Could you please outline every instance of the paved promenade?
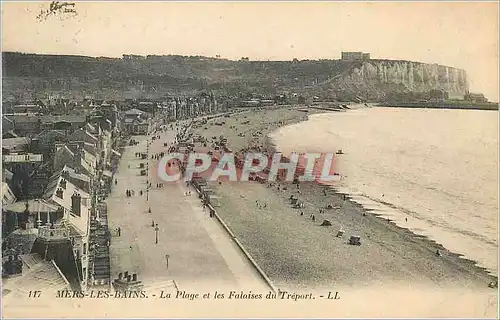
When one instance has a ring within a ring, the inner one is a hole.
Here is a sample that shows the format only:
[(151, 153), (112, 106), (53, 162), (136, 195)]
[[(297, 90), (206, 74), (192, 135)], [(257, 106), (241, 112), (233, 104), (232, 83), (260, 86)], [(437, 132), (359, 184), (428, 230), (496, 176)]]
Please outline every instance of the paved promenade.
[[(160, 189), (156, 184), (161, 182), (157, 176), (151, 176), (152, 168), (157, 165), (157, 160), (151, 159), (151, 155), (161, 152), (167, 152), (163, 142), (171, 143), (174, 139), (174, 130), (161, 134), (161, 138), (152, 141), (149, 147), (149, 155), (147, 160), (141, 160), (135, 156), (135, 152), (147, 152), (147, 137), (135, 137), (140, 143), (135, 146), (126, 147), (116, 175), (117, 182), (108, 200), (108, 212), (109, 226), (113, 236), (110, 249), (112, 278), (116, 278), (119, 272), (138, 273), (139, 280), (144, 281), (145, 285), (171, 280), (175, 280), (181, 290), (187, 288), (200, 289), (200, 287), (241, 289), (267, 291), (267, 287), (256, 271), (215, 219), (210, 218), (203, 210), (200, 200), (193, 189), (190, 196), (184, 195), (188, 190), (184, 182), (165, 184)], [(147, 177), (140, 174), (139, 164), (149, 162), (149, 177), (152, 187), (146, 196)], [(156, 232), (152, 224), (153, 219), (158, 226), (158, 244), (155, 243)], [(127, 198), (125, 190), (133, 190), (135, 195)], [(118, 227), (122, 228), (120, 237), (113, 231)]]

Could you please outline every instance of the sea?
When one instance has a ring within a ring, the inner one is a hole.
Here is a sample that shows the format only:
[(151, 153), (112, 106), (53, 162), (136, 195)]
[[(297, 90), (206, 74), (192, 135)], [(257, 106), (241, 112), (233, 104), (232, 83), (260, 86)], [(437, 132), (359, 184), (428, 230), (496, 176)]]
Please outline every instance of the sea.
[(282, 153), (299, 152), (337, 152), (340, 148), (344, 154), (336, 155), (335, 168), (343, 178), (334, 187), (337, 191), (350, 194), (352, 199), (384, 218), (389, 218), (402, 227), (434, 240), (450, 250), (476, 262), (495, 275), (498, 271), (498, 111), (390, 108), (372, 107), (339, 112), (311, 115), (307, 121), (281, 128), (270, 136)]

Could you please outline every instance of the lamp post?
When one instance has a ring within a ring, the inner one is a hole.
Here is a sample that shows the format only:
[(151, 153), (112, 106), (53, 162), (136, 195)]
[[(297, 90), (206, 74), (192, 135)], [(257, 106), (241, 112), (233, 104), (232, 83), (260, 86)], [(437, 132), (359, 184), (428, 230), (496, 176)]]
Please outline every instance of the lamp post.
[(156, 224), (155, 229), (155, 244), (158, 244), (158, 233), (159, 229), (158, 224)]

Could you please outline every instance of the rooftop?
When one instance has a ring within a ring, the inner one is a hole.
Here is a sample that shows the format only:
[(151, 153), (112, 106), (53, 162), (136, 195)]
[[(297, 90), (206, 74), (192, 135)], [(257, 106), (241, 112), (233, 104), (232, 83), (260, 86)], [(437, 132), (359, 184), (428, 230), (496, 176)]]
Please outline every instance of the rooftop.
[(92, 143), (96, 143), (98, 142), (98, 138), (86, 130), (82, 128), (80, 129), (75, 131), (74, 133), (69, 136), (69, 140), (72, 141), (76, 141), (80, 140)]
[(65, 289), (69, 289), (70, 285), (67, 279), (53, 260), (49, 261), (45, 261), (36, 253), (18, 256), (23, 263), (23, 272), (20, 276), (8, 279), (7, 281), (3, 281), (3, 287), (8, 290), (7, 296), (15, 296), (20, 295), (26, 297), (26, 295), (29, 291), (38, 290), (44, 292), (60, 290)]
[[(60, 183), (63, 178), (61, 175), (56, 175), (51, 178), (43, 197), (45, 199), (50, 203), (63, 207), (65, 211), (65, 216), (73, 227), (81, 234), (85, 234), (87, 230), (88, 222), (89, 224), (90, 195), (82, 189), (76, 186), (66, 179), (66, 188), (62, 188)], [(81, 197), (80, 216), (73, 214), (72, 205), (72, 195), (78, 193)], [(62, 198), (57, 196), (56, 192), (60, 187), (63, 191)]]
[(16, 146), (27, 145), (29, 144), (29, 139), (25, 137), (19, 137), (17, 138), (12, 138), (2, 139), (2, 148), (9, 149), (16, 147)]
[(43, 138), (49, 135), (58, 135), (62, 137), (65, 137), (66, 135), (65, 131), (61, 130), (45, 130), (39, 133), (39, 134), (35, 136), (35, 139), (38, 139)]
[(125, 113), (127, 115), (140, 115), (144, 114), (144, 112), (140, 110), (134, 108), (134, 109), (127, 110)]
[[(57, 212), (58, 207), (56, 205), (48, 203), (45, 199), (31, 199), (27, 201), (30, 212)], [(26, 200), (21, 200), (8, 205), (3, 207), (3, 210), (16, 213), (23, 213), (26, 208)]]

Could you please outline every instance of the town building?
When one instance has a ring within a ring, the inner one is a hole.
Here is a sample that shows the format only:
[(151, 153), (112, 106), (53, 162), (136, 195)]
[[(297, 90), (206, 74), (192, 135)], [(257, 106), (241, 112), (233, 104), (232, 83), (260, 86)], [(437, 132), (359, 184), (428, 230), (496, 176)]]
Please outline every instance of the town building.
[(370, 53), (356, 52), (342, 52), (341, 55), (341, 59), (344, 60), (369, 60), (370, 58)]
[(34, 103), (36, 104), (25, 104), (15, 105), (10, 108), (12, 113), (36, 113), (43, 112), (45, 108), (42, 105), (38, 104)]
[[(6, 124), (9, 133), (3, 136), (3, 183), (2, 228), (4, 243), (4, 258), (12, 251), (11, 257), (3, 262), (9, 272), (4, 276), (11, 277), (13, 272), (17, 278), (32, 279), (31, 267), (46, 270), (49, 279), (53, 279), (55, 286), (69, 287), (74, 290), (86, 290), (90, 285), (110, 283), (107, 226), (98, 224), (106, 217), (106, 206), (102, 201), (110, 191), (114, 172), (111, 162), (120, 157), (120, 153), (112, 149), (119, 134), (120, 120), (116, 107), (103, 101), (92, 100), (94, 104), (105, 106), (92, 117), (91, 110), (84, 110), (83, 114), (44, 115), (40, 114), (11, 114), (2, 116), (2, 124)], [(147, 113), (136, 119), (142, 124), (147, 118)]]
[(72, 290), (71, 285), (57, 265), (54, 260), (45, 260), (37, 253), (22, 254), (22, 255), (13, 252), (5, 255), (3, 259), (3, 275), (2, 283), (3, 287), (2, 300), (4, 306), (14, 303), (26, 298), (26, 292), (43, 292), (50, 295), (56, 295), (58, 290)]
[(2, 206), (6, 206), (16, 201), (16, 198), (10, 187), (7, 182), (2, 181)]
[(147, 117), (147, 113), (141, 110), (137, 109), (128, 110), (124, 113), (124, 117), (122, 127), (126, 133), (130, 134), (139, 135), (144, 135), (148, 133), (148, 122), (146, 121)]
[(12, 138), (2, 139), (2, 153), (3, 155), (10, 154), (27, 153), (30, 149), (30, 143), (31, 145), (30, 139), (29, 139), (25, 137), (19, 137), (17, 138)]
[(488, 102), (488, 99), (481, 93), (475, 93), (467, 92), (464, 96), (464, 100), (467, 101), (475, 103), (481, 103)]

